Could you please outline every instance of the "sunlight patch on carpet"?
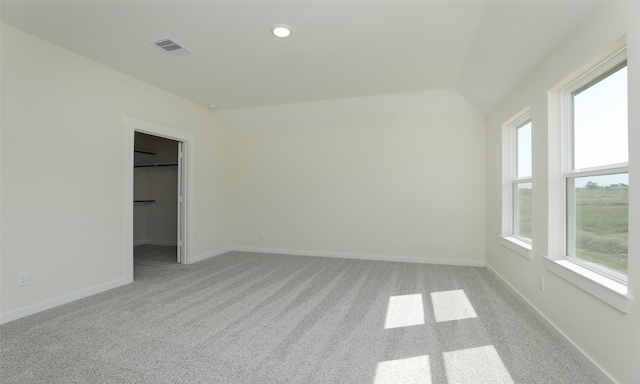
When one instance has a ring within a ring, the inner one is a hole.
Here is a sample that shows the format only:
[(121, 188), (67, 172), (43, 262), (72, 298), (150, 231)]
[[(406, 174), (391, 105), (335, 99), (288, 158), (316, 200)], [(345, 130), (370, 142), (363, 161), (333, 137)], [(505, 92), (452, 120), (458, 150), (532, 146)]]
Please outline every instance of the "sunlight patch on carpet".
[(494, 346), (490, 345), (480, 347), (448, 352), (443, 353), (446, 370), (447, 379), (449, 383), (464, 384), (485, 384), (490, 383), (515, 384)]
[(451, 291), (432, 292), (431, 297), (433, 305), (434, 315), (436, 322), (440, 322), (473, 318), (478, 317), (474, 309), (463, 290), (453, 290)]
[(374, 384), (431, 384), (431, 375), (430, 364), (428, 355), (414, 357), (380, 362), (377, 364)]
[(422, 294), (413, 294), (407, 295), (391, 296), (389, 299), (385, 321), (384, 329), (404, 327), (425, 324), (423, 301)]

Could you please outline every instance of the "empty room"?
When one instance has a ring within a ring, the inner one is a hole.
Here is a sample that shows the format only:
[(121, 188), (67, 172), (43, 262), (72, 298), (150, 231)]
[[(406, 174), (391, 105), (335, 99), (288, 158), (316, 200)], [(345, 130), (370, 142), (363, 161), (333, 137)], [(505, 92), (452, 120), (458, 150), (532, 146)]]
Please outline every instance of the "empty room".
[(0, 0), (0, 383), (363, 383), (478, 384), (497, 383), (640, 384), (640, 187), (640, 1), (591, 0), (555, 1), (14, 1)]

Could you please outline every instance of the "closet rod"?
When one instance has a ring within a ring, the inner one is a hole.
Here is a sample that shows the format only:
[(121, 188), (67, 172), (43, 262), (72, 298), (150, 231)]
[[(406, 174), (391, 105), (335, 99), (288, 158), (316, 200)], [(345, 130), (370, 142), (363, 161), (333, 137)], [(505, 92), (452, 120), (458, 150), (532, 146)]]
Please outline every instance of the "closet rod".
[(153, 199), (150, 199), (146, 200), (134, 200), (134, 203), (154, 203), (158, 200)]

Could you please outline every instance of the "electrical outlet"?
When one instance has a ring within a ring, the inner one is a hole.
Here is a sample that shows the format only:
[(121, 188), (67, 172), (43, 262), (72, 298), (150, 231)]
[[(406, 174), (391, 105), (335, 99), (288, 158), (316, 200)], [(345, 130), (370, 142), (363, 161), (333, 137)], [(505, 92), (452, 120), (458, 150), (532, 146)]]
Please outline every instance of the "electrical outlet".
[(19, 273), (17, 276), (17, 287), (29, 285), (30, 280), (28, 271), (23, 273)]
[(544, 291), (544, 277), (541, 275), (539, 275), (538, 278), (538, 286), (539, 290)]
[(436, 247), (441, 247), (442, 243), (441, 239), (439, 238), (435, 238), (435, 239), (434, 243)]
[(259, 233), (260, 238), (264, 238), (266, 237), (265, 232), (264, 230), (260, 230)]

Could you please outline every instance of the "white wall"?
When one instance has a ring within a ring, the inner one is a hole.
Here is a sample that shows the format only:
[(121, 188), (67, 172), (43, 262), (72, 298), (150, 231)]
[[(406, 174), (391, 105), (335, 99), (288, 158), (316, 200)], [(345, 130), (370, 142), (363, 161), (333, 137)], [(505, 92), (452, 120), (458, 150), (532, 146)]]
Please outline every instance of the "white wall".
[[(0, 312), (4, 319), (71, 298), (125, 282), (124, 227), (125, 203), (125, 132), (123, 116), (128, 114), (194, 133), (197, 145), (193, 191), (193, 255), (198, 258), (217, 253), (231, 245), (230, 214), (230, 156), (231, 136), (215, 113), (206, 108), (110, 69), (8, 26), (2, 25), (1, 35), (2, 117), (2, 146), (1, 289)], [(31, 284), (24, 287), (16, 288), (16, 275), (21, 272), (30, 272)]]
[[(640, 298), (640, 237), (632, 235), (640, 233), (640, 189), (637, 181), (640, 174), (640, 152), (633, 150), (640, 147), (640, 85), (640, 2), (606, 2), (597, 12), (528, 77), (487, 119), (487, 263), (564, 334), (613, 380), (622, 383), (640, 383), (640, 370), (638, 366), (640, 355), (640, 309), (637, 302)], [(553, 167), (549, 160), (557, 149), (557, 133), (548, 131), (548, 106), (547, 91), (621, 38), (626, 34), (628, 48), (630, 159), (631, 180), (629, 225), (629, 293), (636, 297), (630, 312), (626, 315), (546, 270), (541, 257), (555, 251), (549, 247), (549, 221), (557, 218), (557, 214), (549, 215), (549, 178), (553, 173)], [(529, 104), (532, 108), (533, 128), (533, 184), (533, 233), (534, 257), (530, 262), (499, 244), (498, 237), (501, 233), (501, 125)], [(538, 276), (544, 276), (546, 283), (545, 291), (537, 289)]]
[[(262, 108), (221, 115), (226, 119), (233, 119), (243, 132), (234, 136), (233, 171), (234, 212), (236, 233), (234, 245), (244, 249), (309, 254), (482, 265), (484, 260), (484, 118), (457, 93), (451, 90), (337, 100)], [(281, 128), (259, 124), (263, 115), (284, 123)], [(442, 240), (441, 248), (434, 245), (435, 237)], [(264, 229), (265, 237), (259, 235)]]
[[(545, 270), (540, 257), (548, 252), (547, 133), (547, 90), (626, 33), (628, 41), (630, 105), (640, 104), (640, 3), (611, 1), (567, 41), (490, 115), (484, 132), (482, 117), (453, 90), (319, 102), (222, 113), (223, 117), (240, 127), (232, 138), (214, 112), (6, 26), (2, 25), (1, 207), (1, 279), (0, 314), (5, 315), (124, 279), (124, 145), (123, 113), (193, 132), (197, 137), (194, 192), (193, 254), (199, 259), (236, 245), (242, 248), (342, 255), (468, 263), (487, 261), (490, 266), (619, 383), (638, 383), (637, 358), (640, 354), (640, 311), (636, 302), (626, 315)], [(499, 245), (501, 210), (501, 124), (527, 105), (532, 105), (534, 124), (534, 259), (530, 262)], [(640, 232), (640, 190), (634, 183), (640, 172), (640, 152), (631, 150), (630, 233)], [(640, 298), (640, 236), (630, 236), (630, 293)], [(631, 148), (640, 148), (640, 108), (630, 108)], [(16, 273), (29, 271), (32, 284), (17, 289)], [(278, 124), (266, 127), (259, 124), (261, 116), (277, 117)], [(546, 277), (546, 291), (537, 291), (537, 275)], [(442, 238), (442, 247), (433, 246), (435, 237)]]

